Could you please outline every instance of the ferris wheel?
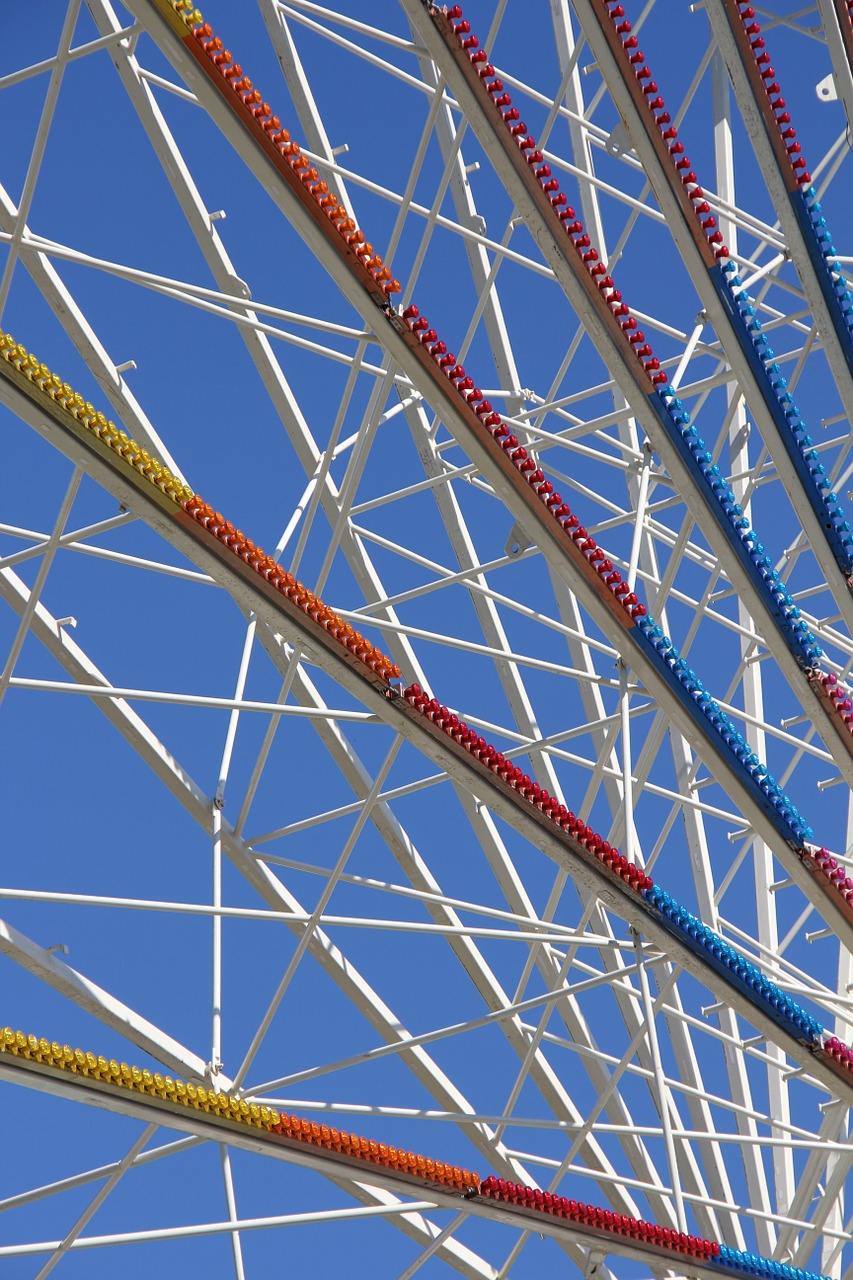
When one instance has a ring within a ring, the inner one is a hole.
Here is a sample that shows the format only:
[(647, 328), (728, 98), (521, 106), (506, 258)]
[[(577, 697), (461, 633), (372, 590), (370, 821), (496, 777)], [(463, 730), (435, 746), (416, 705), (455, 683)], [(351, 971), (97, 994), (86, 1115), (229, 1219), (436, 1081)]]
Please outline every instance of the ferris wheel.
[(263, 1275), (277, 1267), (360, 1276), (736, 1276), (850, 1278), (853, 1063), (853, 534), (850, 429), (853, 406), (853, 298), (846, 232), (853, 108), (853, 4), (564, 0), (435, 6), (420, 0), (260, 0), (258, 7), (178, 0), (73, 1), (3, 14), (0, 71), (5, 130), (0, 173), (0, 701), (3, 765), (0, 1261), (7, 1276)]

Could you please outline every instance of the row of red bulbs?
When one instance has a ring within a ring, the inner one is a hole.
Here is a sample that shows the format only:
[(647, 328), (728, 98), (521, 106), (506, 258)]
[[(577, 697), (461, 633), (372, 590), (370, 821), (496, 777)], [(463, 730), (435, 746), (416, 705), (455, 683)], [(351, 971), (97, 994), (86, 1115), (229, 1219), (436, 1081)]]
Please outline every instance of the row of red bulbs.
[(715, 1242), (643, 1221), (615, 1212), (572, 1200), (507, 1180), (490, 1176), (480, 1184), (480, 1194), (496, 1200), (519, 1205), (638, 1240), (659, 1245), (679, 1253), (705, 1259), (719, 1256), (719, 1245)]
[(694, 171), (680, 141), (657, 85), (638, 45), (637, 38), (631, 34), (631, 23), (625, 19), (624, 6), (616, 0), (601, 0), (620, 39), (634, 75), (641, 86), (646, 102), (663, 139), (705, 235), (717, 259), (728, 259), (729, 252)]
[(413, 303), (403, 311), (403, 317), (412, 333), (427, 351), (465, 402), (581, 552), (607, 587), (634, 621), (646, 615), (646, 610), (633, 590), (569, 507), (510, 429), (456, 359)]
[(812, 180), (801, 152), (800, 144), (796, 140), (796, 130), (791, 126), (790, 117), (770, 60), (753, 7), (747, 0), (736, 0), (740, 18), (749, 41), (765, 92), (792, 167), (798, 186), (809, 186)]
[(817, 850), (802, 850), (800, 856), (809, 861), (819, 870), (841, 895), (849, 905), (853, 905), (853, 881), (845, 870), (829, 852), (825, 847)]
[[(633, 618), (645, 616), (645, 608), (538, 467), (428, 324), (413, 305), (403, 312), (409, 326), (532, 487)], [(388, 284), (390, 272), (322, 181), (261, 95), (206, 23), (194, 29), (195, 38), (290, 164), (386, 295), (399, 290), (399, 283)], [(400, 677), (399, 667), (372, 645), (196, 496), (185, 505), (190, 514), (283, 591), (287, 596), (385, 681)], [(457, 4), (447, 12), (456, 34), (487, 87), (564, 224), (618, 318), (629, 313), (578, 220), (568, 225), (575, 215), (560, 192), (550, 170), (519, 117), (485, 56)], [(668, 125), (662, 97), (650, 98), (657, 88), (624, 18), (624, 8), (613, 0), (603, 0), (638, 77), (661, 129)], [(571, 834), (625, 880), (641, 889), (652, 882), (590, 829), (580, 824)], [(544, 792), (544, 804), (531, 785), (524, 797), (562, 824), (562, 818), (578, 821)], [(631, 316), (621, 324), (640, 359), (651, 355), (651, 347), (638, 345), (645, 339)], [(694, 173), (682, 174), (698, 216), (710, 212)], [(770, 62), (754, 23), (748, 30), (760, 66)], [(848, 698), (830, 692), (849, 726), (853, 728)], [(673, 130), (668, 134), (674, 158), (684, 151)], [(723, 239), (706, 220), (703, 225), (713, 245)], [(832, 876), (832, 882), (847, 896), (851, 887)], [(741, 4), (745, 23), (754, 17), (749, 5)], [(676, 168), (690, 169), (687, 159), (676, 159)], [(766, 81), (774, 76), (771, 67), (762, 73)], [(665, 383), (665, 373), (651, 379)], [(716, 256), (728, 256), (724, 245)], [(768, 87), (768, 94), (779, 89), (775, 84)]]
[(635, 319), (599, 256), (575, 211), (569, 204), (535, 140), (529, 133), (503, 84), (475, 36), (470, 35), (470, 24), (462, 18), (461, 5), (455, 5), (446, 12), (455, 35), (469, 57), (501, 117), (511, 133), (593, 279), (606, 304), (617, 321), (632, 349), (654, 386), (666, 385), (667, 377)]
[(825, 1053), (843, 1066), (849, 1071), (853, 1071), (853, 1049), (850, 1048), (834, 1035), (824, 1042), (823, 1048)]
[(642, 869), (631, 862), (530, 777), (447, 708), (432, 698), (417, 684), (411, 684), (402, 694), (406, 701), (509, 786), (531, 806), (552, 820), (562, 831), (567, 833), (637, 892), (651, 887), (653, 882)]
[(287, 161), (290, 167), (313, 197), (318, 207), (353, 251), (373, 280), (388, 298), (401, 291), (400, 282), (394, 278), (390, 269), (357, 227), (354, 221), (301, 150), (253, 83), (213, 31), (208, 23), (193, 28), (193, 34), (199, 45), (268, 138)]
[(844, 686), (832, 672), (822, 676), (821, 682), (848, 730), (853, 731), (853, 702)]
[[(645, 614), (645, 609), (627, 583), (548, 482), (522, 446), (492, 410), (463, 369), (412, 306), (404, 314), (410, 326), (460, 392), (485, 424), (501, 432), (503, 447), (579, 547), (601, 578), (635, 619)], [(195, 38), (264, 130), (312, 192), (368, 271), (381, 283), (386, 294), (399, 291), (398, 281), (389, 286), (387, 278), (391, 274), (365, 238), (304, 156), (267, 103), (209, 26), (204, 24), (194, 29)], [(637, 355), (655, 385), (667, 380), (637, 324), (585, 234), (582, 225), (562, 193), (553, 194), (558, 186), (536, 145), (524, 126), (513, 123), (519, 116), (497, 78), (489, 87), (498, 105), (509, 108), (503, 114), (527, 154), (527, 158), (592, 274)], [(457, 33), (469, 50), (477, 47), (476, 37), (468, 37), (469, 25), (457, 23)], [(479, 71), (484, 81), (495, 73), (489, 65)], [(485, 53), (472, 53), (472, 61), (485, 62)], [(458, 5), (447, 16), (462, 15)]]
[(396, 664), (289, 573), (196, 494), (181, 505), (188, 514), (260, 575), (362, 662), (376, 675), (387, 682), (400, 677), (400, 669)]
[[(645, 615), (646, 609), (615, 567), (562, 500), (536, 464), (455, 359), (414, 305), (403, 312), (408, 325), (490, 432), (595, 569), (597, 573), (634, 620)], [(380, 283), (390, 274), (353, 222), (303, 155), (270, 107), (206, 22), (192, 30), (197, 42), (307, 186), (363, 264)], [(583, 231), (573, 209), (565, 207), (565, 195), (552, 193), (558, 185), (532, 138), (523, 136), (519, 142), (591, 271), (636, 354), (655, 384), (667, 381), (629, 310)], [(507, 120), (517, 137), (526, 134), (526, 128), (512, 123), (519, 113), (511, 107), (501, 83), (496, 77), (490, 88), (498, 104), (508, 107)], [(468, 41), (466, 48), (475, 49), (478, 42), (457, 24), (459, 38)], [(485, 81), (493, 76), (495, 70), (488, 65), (479, 72)], [(483, 52), (471, 54), (478, 66), (487, 59)], [(392, 290), (386, 279), (382, 286), (386, 294), (400, 289), (396, 281)], [(462, 15), (458, 5), (447, 16)]]

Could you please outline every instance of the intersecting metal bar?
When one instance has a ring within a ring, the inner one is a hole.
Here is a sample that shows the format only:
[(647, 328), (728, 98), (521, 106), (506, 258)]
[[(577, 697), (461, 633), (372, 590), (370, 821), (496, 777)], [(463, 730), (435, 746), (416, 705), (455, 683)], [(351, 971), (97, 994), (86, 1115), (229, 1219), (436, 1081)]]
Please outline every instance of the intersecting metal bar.
[(80, 8), (81, 0), (70, 0), (66, 10), (60, 35), (58, 52), (53, 60), (50, 76), (37, 131), (30, 156), (11, 242), (0, 282), (0, 317), (4, 311), (18, 255), (19, 242), (25, 232), (27, 219), (34, 195), (63, 77)]
[[(662, 425), (647, 378), (607, 310), (568, 236), (555, 228), (556, 217), (510, 132), (501, 124), (487, 92), (471, 74), (466, 52), (449, 46), (422, 0), (401, 0), (404, 10), (448, 80), (497, 173), (526, 222), (580, 320), (601, 353), (638, 421), (642, 424), (695, 521), (701, 527), (725, 573), (749, 608), (764, 640), (800, 702), (816, 724), (845, 779), (853, 787), (853, 752), (834, 724), (828, 708), (814, 694), (772, 611), (769, 593), (755, 583), (755, 568), (732, 529), (717, 499), (687, 456), (687, 445), (679, 446)], [(807, 524), (816, 554), (826, 553), (820, 561), (841, 610), (853, 631), (853, 594), (827, 541), (824, 530), (807, 500), (799, 477), (791, 481), (799, 515)], [(590, 39), (597, 31), (602, 57), (613, 56), (589, 14), (595, 13), (591, 0), (585, 0)], [(661, 198), (676, 203), (672, 189), (662, 184)], [(679, 227), (674, 212), (669, 221), (676, 231)], [(713, 306), (722, 315), (720, 299)], [(462, 440), (470, 456), (476, 457)]]
[(147, 1125), (126, 1154), (114, 1169), (70, 1229), (52, 1252), (51, 1256), (38, 1273), (34, 1280), (44, 1280), (62, 1258), (71, 1250), (76, 1248), (82, 1231), (123, 1176), (132, 1166), (136, 1158), (156, 1131), (158, 1125), (154, 1122)]
[[(120, 41), (131, 38), (142, 29), (135, 23), (128, 27), (116, 29), (115, 33), (92, 40), (71, 48), (67, 53), (65, 61), (69, 63), (98, 51)], [(7, 75), (0, 78), (0, 90), (7, 88), (50, 70), (56, 65), (56, 56), (54, 56)]]
[(832, 62), (835, 88), (844, 105), (848, 124), (848, 136), (853, 127), (853, 23), (844, 0), (816, 0)]
[[(473, 1112), (461, 1093), (420, 1048), (407, 1049), (409, 1033), (351, 961), (347, 962), (325, 933), (318, 929), (310, 949), (315, 958), (330, 974), (385, 1041), (398, 1044), (401, 1057), (440, 1103), (449, 1111)], [(97, 704), (204, 829), (210, 831), (211, 801), (127, 705), (118, 699)], [(223, 819), (223, 841), (226, 853), (272, 909), (305, 915), (298, 901), (267, 868), (254, 858)], [(102, 682), (104, 677), (38, 605), (32, 629), (74, 676)], [(504, 1159), (502, 1149), (481, 1126), (474, 1122), (463, 1126), (483, 1156), (511, 1177), (523, 1176), (524, 1171)], [(0, 591), (19, 612), (25, 606), (27, 591), (8, 571), (0, 577)], [(297, 672), (297, 686), (319, 706), (320, 700), (301, 668)], [(270, 649), (280, 654), (280, 646), (269, 638)], [(293, 925), (298, 937), (301, 925)], [(205, 1076), (203, 1063), (198, 1076)], [(153, 1056), (165, 1060), (155, 1050)]]
[[(729, 84), (721, 54), (715, 49), (711, 62), (711, 102), (713, 116), (717, 190), (729, 207), (735, 204), (736, 195), (732, 127), (732, 105)], [(765, 738), (761, 725), (763, 714), (761, 674), (756, 664), (746, 665), (746, 659), (754, 647), (752, 623), (745, 603), (738, 599), (738, 618), (746, 631), (740, 641), (744, 703), (754, 719), (747, 727), (748, 740), (753, 749), (764, 754)], [(730, 464), (734, 473), (744, 472), (744, 479), (734, 481), (734, 492), (749, 518), (751, 490), (746, 476), (749, 471), (748, 438), (745, 406), (736, 386), (727, 390), (730, 419), (728, 429)], [(754, 841), (754, 879), (760, 930), (765, 937), (776, 930), (774, 896), (767, 893), (766, 886), (772, 878), (771, 856), (764, 842)], [(770, 1213), (771, 1208), (770, 1192), (762, 1155), (756, 1146), (742, 1146), (742, 1159), (754, 1206)], [(780, 1071), (767, 1064), (767, 1088), (772, 1101), (770, 1113), (783, 1121), (788, 1118), (788, 1086)], [(769, 1222), (761, 1222), (755, 1227), (759, 1247), (771, 1255), (776, 1245), (775, 1233)], [(720, 216), (720, 229), (733, 253), (737, 253), (739, 229), (727, 219)], [(701, 872), (700, 900), (711, 901), (714, 895), (709, 886), (714, 877), (707, 862)], [(727, 1063), (733, 1096), (741, 1096), (743, 1079), (736, 1068)], [(773, 1150), (774, 1172), (785, 1176), (787, 1172), (785, 1157)], [(777, 1184), (777, 1203), (790, 1204), (790, 1195), (781, 1179)], [(720, 926), (714, 905), (715, 925)]]
[(312, 914), (306, 921), (306, 926), (264, 1015), (261, 1020), (235, 1077), (238, 1086), (245, 1077), (297, 968), (300, 960), (309, 945), (358, 839), (370, 816), (378, 795), (402, 743), (402, 738), (397, 735), (374, 778), (369, 792), (332, 871), (328, 877)]
[[(226, 1202), (230, 1222), (236, 1226), (238, 1220), (232, 1170), (229, 1149), (224, 1145), (220, 1145), (220, 1159), (222, 1170)], [(235, 1274), (235, 1280), (245, 1280), (245, 1272), (241, 1240), (238, 1230), (233, 1230), (230, 1235)]]
[(738, 11), (731, 0), (706, 0), (706, 10), (729, 72), (747, 135), (755, 152), (761, 173), (770, 195), (807, 300), (821, 337), (827, 360), (847, 415), (853, 419), (853, 367), (850, 362), (850, 337), (839, 337), (840, 307), (837, 301), (831, 309), (824, 292), (830, 287), (825, 264), (816, 265), (815, 256), (818, 252), (812, 231), (803, 231), (808, 222), (803, 197), (795, 181), (790, 176), (790, 162), (774, 118), (764, 106), (767, 99)]
[[(286, 214), (343, 291), (370, 324), (402, 369), (435, 400), (438, 396), (442, 415), (503, 501), (526, 526), (537, 529), (537, 541), (550, 566), (574, 589), (580, 590), (592, 617), (611, 635), (618, 634), (618, 643), (631, 667), (655, 694), (694, 749), (700, 753), (756, 830), (766, 840), (804, 892), (842, 936), (853, 938), (853, 928), (841, 906), (823, 892), (819, 883), (794, 856), (750, 788), (744, 782), (727, 749), (708, 735), (693, 700), (679, 694), (648, 657), (631, 628), (625, 629), (624, 613), (609, 594), (590, 591), (590, 575), (579, 572), (567, 550), (564, 532), (502, 454), (477, 436), (460, 397), (412, 336), (400, 331), (381, 310), (341, 255), (337, 233), (319, 221), (293, 196), (311, 198), (289, 188), (272, 145), (267, 153), (228, 104), (155, 5), (154, 0), (131, 0), (130, 9), (140, 17), (205, 105), (210, 114)], [(418, 0), (403, 0), (407, 8), (415, 8), (423, 22)]]
[[(0, 925), (0, 952), (4, 952), (185, 1079), (204, 1081), (207, 1064), (89, 981), (9, 927)], [(157, 776), (202, 827), (209, 830), (212, 802), (126, 703), (117, 697), (96, 704)], [(494, 1146), (461, 1095), (421, 1050), (401, 1048), (401, 1057), (448, 1114), (458, 1114), (460, 1122), (483, 1156), (510, 1177), (524, 1176), (523, 1169)], [(405, 1027), (323, 933), (318, 933), (312, 951), (317, 959), (385, 1040), (406, 1039)], [(30, 629), (74, 678), (107, 684), (102, 674), (39, 603)], [(298, 903), (273, 876), (260, 867), (226, 824), (225, 839), (227, 854), (272, 908), (301, 910)], [(472, 1250), (452, 1239), (441, 1246), (441, 1256), (470, 1280), (493, 1280), (493, 1270)], [(437, 1230), (418, 1213), (392, 1218), (402, 1231), (420, 1244), (431, 1242)], [(25, 607), (29, 592), (17, 576), (7, 569), (0, 576), (0, 594), (19, 614)], [(351, 1195), (368, 1205), (397, 1203), (395, 1196), (376, 1187), (348, 1180), (339, 1184)], [(221, 1087), (228, 1088), (227, 1076), (219, 1075)]]
[(53, 530), (44, 548), (42, 561), (25, 611), (21, 618), (7, 658), (0, 675), (0, 703), (2, 703), (12, 678), (17, 661), (26, 639), (30, 623), (50, 569), (53, 563), (66, 522), (83, 476), (83, 472), (78, 466), (74, 471), (59, 509)]
[(670, 1172), (679, 1230), (683, 1232), (688, 1231), (679, 1170), (670, 1117), (668, 1092), (665, 1085), (654, 1011), (640, 935), (635, 933), (638, 977), (640, 985), (647, 1035), (651, 1052), (659, 1112), (661, 1119), (668, 1166)]
[[(384, 684), (362, 674), (362, 664), (305, 615), (293, 608), (283, 617), (282, 597), (238, 558), (207, 535), (191, 518), (178, 513), (168, 498), (127, 468), (127, 476), (117, 470), (104, 446), (103, 455), (86, 440), (80, 440), (32, 403), (31, 398), (5, 378), (0, 379), (0, 397), (54, 444), (85, 465), (95, 478), (224, 586), (248, 616), (253, 613), (275, 632), (288, 634), (316, 662), (348, 690), (422, 750), (468, 790), (485, 802), (536, 846), (553, 858), (589, 891), (593, 891), (613, 909), (659, 943), (679, 963), (707, 983), (712, 990), (725, 990), (725, 998), (740, 1009), (753, 1024), (835, 1089), (853, 1094), (853, 1085), (804, 1050), (768, 1016), (741, 995), (673, 935), (653, 921), (644, 901), (629, 891), (589, 854), (571, 855), (560, 832), (547, 818), (519, 802), (515, 793), (443, 733), (397, 698), (387, 698)], [(761, 821), (771, 840), (778, 848), (774, 830)], [(271, 657), (281, 657), (279, 645), (270, 645)], [(791, 857), (801, 875), (808, 875), (798, 860)]]
[(24, 967), (36, 977), (170, 1069), (194, 1080), (203, 1081), (205, 1074), (204, 1061), (94, 982), (46, 950), (4, 921), (0, 919), (0, 953)]
[[(625, 54), (608, 15), (598, 0), (576, 0), (575, 8), (600, 69), (665, 216), (665, 220), (724, 351), (727, 360), (751, 408), (763, 438), (771, 452), (776, 469), (807, 535), (827, 582), (849, 627), (853, 630), (853, 594), (827, 539), (819, 508), (809, 497), (807, 482), (798, 471), (802, 464), (799, 447), (788, 428), (779, 422), (781, 411), (744, 328), (741, 333), (727, 297), (723, 274), (659, 132), (641, 85), (634, 76), (624, 74)], [(756, 613), (754, 598), (749, 598), (750, 612), (779, 660), (773, 640), (775, 625), (769, 626), (764, 612)]]
[[(181, 468), (153, 428), (124, 379), (45, 253), (38, 251), (27, 251), (20, 256), (22, 264), (67, 332), (89, 370), (113, 406), (114, 411), (134, 437), (169, 467), (175, 475), (182, 478)], [(0, 228), (10, 233), (15, 229), (18, 209), (0, 184)], [(22, 247), (29, 237), (29, 229), (24, 226)]]
[[(59, 652), (60, 658), (65, 652), (70, 658), (70, 642), (65, 636), (61, 637), (61, 642)], [(205, 801), (202, 801), (202, 807), (201, 805), (200, 815), (205, 813), (206, 805)], [(40, 624), (41, 618), (41, 614), (42, 613), (38, 614), (36, 622), (38, 627)], [(51, 636), (50, 635), (45, 638), (50, 640)], [(210, 812), (207, 809), (206, 812)], [(168, 779), (168, 773), (167, 776)]]
[[(165, 1127), (198, 1134), (231, 1147), (278, 1159), (326, 1174), (346, 1178), (355, 1174), (365, 1183), (408, 1196), (427, 1190), (422, 1180), (379, 1166), (340, 1157), (337, 1152), (310, 1149), (307, 1145), (225, 1121), (200, 1111), (190, 1113), (187, 1108), (149, 1095), (130, 1093), (83, 1075), (65, 1078), (63, 1073), (47, 1070), (35, 1061), (4, 1055), (0, 1062), (0, 1079), (61, 1097), (72, 1098), (112, 1112), (139, 1118), (149, 1123), (155, 1120)], [(398, 1204), (394, 1209), (375, 1207), (371, 1213), (420, 1211), (432, 1207), (453, 1209), (515, 1227), (527, 1227), (557, 1240), (585, 1245), (657, 1268), (669, 1265), (673, 1254), (665, 1248), (603, 1231), (596, 1231), (572, 1221), (478, 1197), (468, 1198), (431, 1184), (428, 1188), (429, 1200)], [(679, 1257), (679, 1266), (698, 1280), (717, 1280), (729, 1270), (722, 1266), (707, 1267), (697, 1260)], [(223, 1223), (216, 1229), (226, 1231), (273, 1224), (274, 1218)], [(22, 1246), (0, 1247), (0, 1257), (20, 1249), (36, 1252), (57, 1247), (52, 1243), (48, 1246)], [(190, 1235), (211, 1230), (208, 1223), (202, 1228), (177, 1228), (179, 1234)], [(337, 1211), (330, 1216), (363, 1216), (368, 1210)], [(134, 1238), (163, 1238), (162, 1233), (134, 1233)], [(97, 1243), (113, 1242), (108, 1236)], [(297, 1222), (302, 1214), (289, 1217)], [(318, 1219), (313, 1213), (306, 1220)]]

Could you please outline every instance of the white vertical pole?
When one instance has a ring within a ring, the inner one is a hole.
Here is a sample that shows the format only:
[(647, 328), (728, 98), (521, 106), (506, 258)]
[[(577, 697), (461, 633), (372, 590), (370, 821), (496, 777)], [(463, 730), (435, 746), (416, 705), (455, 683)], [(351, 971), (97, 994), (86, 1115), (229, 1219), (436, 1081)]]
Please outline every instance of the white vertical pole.
[[(621, 659), (618, 663), (620, 690), (620, 709), (622, 756), (624, 825), (624, 855), (632, 862), (635, 856), (635, 838), (633, 814), (633, 795), (632, 758), (630, 728), (630, 695), (628, 689), (629, 669)], [(652, 453), (648, 442), (645, 443), (641, 470), (637, 506), (627, 578), (628, 585), (633, 592), (635, 585), (649, 490)]]
[[(212, 1013), (210, 1075), (211, 1081), (215, 1085), (222, 1066), (221, 1046), (222, 968), (222, 915), (217, 913), (212, 916)], [(222, 803), (218, 797), (214, 800), (212, 814), (213, 841), (212, 856), (212, 901), (215, 912), (222, 908)]]
[(663, 1071), (655, 1021), (655, 1013), (651, 997), (640, 934), (632, 928), (639, 981), (648, 1041), (652, 1059), (655, 1087), (657, 1095), (667, 1160), (673, 1192), (676, 1218), (680, 1232), (687, 1233), (687, 1222), (669, 1111), (669, 1098)]
[[(733, 208), (736, 198), (732, 120), (732, 103), (730, 83), (723, 56), (718, 48), (711, 60), (711, 87), (717, 192)], [(779, 942), (775, 895), (767, 891), (774, 877), (774, 861), (770, 849), (763, 841), (756, 839), (752, 846), (758, 939), (771, 953), (777, 949)], [(751, 472), (748, 447), (750, 428), (745, 404), (737, 386), (730, 383), (729, 398), (738, 397), (729, 432), (729, 463), (733, 475), (747, 475)], [(795, 1194), (797, 1181), (792, 1151), (781, 1145), (771, 1148), (776, 1206), (783, 1214), (787, 1212)], [(767, 1081), (771, 1116), (786, 1125), (790, 1120), (790, 1102), (787, 1082), (778, 1064), (785, 1057), (775, 1045), (767, 1045), (767, 1055), (773, 1064), (768, 1066)], [(742, 679), (744, 710), (760, 724), (765, 720), (762, 675), (759, 662), (745, 662)], [(756, 1233), (758, 1248), (767, 1255), (775, 1256), (776, 1232), (771, 1223), (756, 1222)], [(748, 723), (744, 727), (749, 745), (763, 761), (767, 759), (764, 730)], [(720, 229), (732, 253), (738, 251), (738, 230), (736, 224), (721, 213), (719, 217)], [(751, 517), (747, 481), (734, 482), (733, 489), (747, 516)], [(744, 636), (741, 641), (741, 657), (745, 661), (757, 651), (757, 641)], [(750, 632), (755, 630), (746, 605), (738, 603), (738, 621)], [(770, 1191), (766, 1186), (760, 1192), (766, 1206), (770, 1207)], [(771, 1137), (781, 1137), (785, 1129), (771, 1129)], [(793, 388), (796, 382), (789, 377), (789, 386)], [(759, 1174), (759, 1160), (754, 1173)]]
[[(230, 714), (212, 809), (212, 902), (215, 913), (212, 919), (212, 1016), (211, 1055), (209, 1071), (211, 1082), (215, 1085), (223, 1064), (221, 1028), (222, 1018), (222, 916), (218, 912), (222, 905), (222, 811), (225, 801), (225, 789), (229, 773), (240, 713), (236, 706)], [(235, 690), (235, 702), (243, 699), (257, 624), (256, 615), (251, 613), (248, 623)]]

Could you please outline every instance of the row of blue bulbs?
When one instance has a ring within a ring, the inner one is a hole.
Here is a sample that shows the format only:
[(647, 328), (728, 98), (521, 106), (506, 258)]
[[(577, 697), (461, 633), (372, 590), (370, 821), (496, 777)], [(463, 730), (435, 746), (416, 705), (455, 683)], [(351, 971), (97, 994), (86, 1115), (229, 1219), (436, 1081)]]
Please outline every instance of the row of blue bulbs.
[(853, 354), (850, 343), (853, 338), (853, 294), (843, 273), (842, 264), (835, 259), (837, 251), (834, 245), (814, 187), (810, 186), (801, 193), (817, 243), (831, 280), (846, 341), (848, 360)]
[(769, 1280), (823, 1280), (819, 1274), (770, 1259), (740, 1251), (721, 1243), (719, 1255), (709, 1260), (705, 1265), (716, 1265), (737, 1270), (749, 1274), (765, 1277)]
[(804, 1010), (745, 957), (656, 884), (643, 891), (643, 896), (674, 925), (741, 980), (757, 998), (769, 1005), (773, 1016), (780, 1015), (795, 1026), (804, 1036), (819, 1043), (824, 1031), (822, 1024)]
[(665, 663), (697, 704), (710, 724), (723, 740), (749, 775), (754, 785), (768, 798), (799, 844), (813, 838), (813, 832), (752, 750), (719, 705), (705, 689), (703, 684), (650, 613), (637, 620), (637, 626), (652, 648)]
[(690, 417), (679, 398), (667, 386), (658, 389), (658, 394), (670, 417), (685, 441), (698, 466), (722, 507), (734, 531), (746, 547), (749, 555), (755, 564), (760, 578), (773, 600), (773, 609), (786, 642), (798, 660), (814, 666), (823, 652), (806, 623), (802, 621), (799, 610), (782, 582), (763, 546), (732, 491), (702, 439), (690, 422)]
[(820, 500), (835, 535), (834, 540), (836, 553), (841, 555), (849, 568), (853, 572), (853, 532), (828, 478), (800, 413), (775, 358), (775, 354), (764, 333), (753, 302), (743, 285), (734, 263), (730, 262), (723, 267), (723, 278), (750, 340), (762, 364), (774, 396), (782, 410), (786, 422), (807, 464)]

